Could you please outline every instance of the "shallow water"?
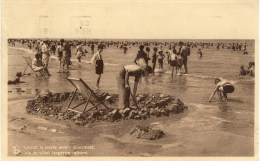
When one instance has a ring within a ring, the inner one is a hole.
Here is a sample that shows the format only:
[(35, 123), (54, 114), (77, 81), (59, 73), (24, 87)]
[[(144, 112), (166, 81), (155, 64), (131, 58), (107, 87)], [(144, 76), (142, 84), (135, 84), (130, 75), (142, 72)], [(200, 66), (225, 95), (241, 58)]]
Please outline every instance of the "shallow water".
[[(212, 131), (216, 130), (244, 136), (253, 137), (254, 133), (254, 91), (255, 83), (254, 78), (248, 76), (244, 77), (238, 77), (240, 65), (247, 66), (249, 61), (254, 61), (254, 53), (253, 46), (248, 46), (249, 55), (242, 55), (242, 50), (241, 52), (224, 49), (217, 50), (215, 48), (206, 49), (202, 49), (203, 57), (201, 58), (196, 54), (197, 49), (192, 49), (188, 64), (189, 70), (189, 74), (180, 76), (172, 76), (166, 73), (161, 74), (157, 73), (153, 76), (143, 79), (138, 88), (138, 93), (163, 93), (173, 95), (185, 102), (189, 107), (189, 112), (187, 116), (178, 122), (178, 128), (186, 129), (191, 132), (199, 130)], [(81, 63), (73, 61), (72, 70), (67, 73), (58, 73), (59, 69), (59, 64), (56, 58), (51, 58), (49, 65), (51, 77), (35, 77), (33, 73), (29, 76), (22, 77), (21, 80), (25, 82), (19, 85), (8, 85), (9, 100), (22, 97), (32, 97), (44, 90), (48, 90), (55, 92), (72, 91), (73, 87), (66, 79), (67, 76), (76, 77), (81, 77), (91, 87), (95, 87), (96, 76), (94, 73), (94, 67), (86, 62), (90, 60), (91, 55), (86, 55)], [(101, 90), (111, 93), (117, 93), (117, 86), (115, 76), (120, 64), (131, 64), (137, 51), (137, 46), (129, 49), (127, 54), (123, 54), (123, 51), (115, 47), (110, 47), (104, 50), (103, 57), (104, 61), (111, 65), (106, 65), (101, 80)], [(214, 81), (214, 77), (221, 77), (235, 82), (235, 92), (228, 95), (230, 101), (226, 102), (220, 102), (215, 97), (211, 103), (207, 102), (208, 98), (215, 88)], [(8, 78), (13, 79), (16, 72), (24, 70), (26, 64), (21, 55), (30, 55), (32, 58), (34, 52), (29, 52), (26, 50), (20, 50), (13, 48), (8, 48)], [(165, 60), (164, 66), (168, 71), (168, 66)], [(133, 80), (130, 79), (131, 85), (133, 85)], [(252, 41), (248, 41), (248, 44), (252, 44)]]

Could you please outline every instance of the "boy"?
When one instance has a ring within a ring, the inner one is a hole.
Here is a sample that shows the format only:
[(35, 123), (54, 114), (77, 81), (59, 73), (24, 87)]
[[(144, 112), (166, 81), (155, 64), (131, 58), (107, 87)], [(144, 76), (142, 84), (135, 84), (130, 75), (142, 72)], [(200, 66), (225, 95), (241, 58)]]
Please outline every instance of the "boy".
[(197, 52), (200, 56), (201, 58), (202, 56), (202, 52), (200, 47)]
[(78, 60), (78, 62), (81, 62), (81, 58), (83, 55), (83, 47), (81, 43), (80, 42), (76, 48), (76, 57)]
[(91, 60), (91, 63), (96, 65), (94, 66), (96, 67), (95, 69), (96, 73), (98, 76), (96, 85), (96, 89), (99, 89), (99, 85), (101, 77), (101, 74), (103, 74), (104, 64), (101, 53), (102, 53), (103, 49), (103, 45), (101, 44), (99, 44), (98, 47), (97, 51), (93, 56)]
[(8, 84), (16, 84), (21, 83), (20, 78), (21, 76), (22, 78), (22, 73), (21, 72), (17, 72), (16, 75), (16, 76), (15, 80), (10, 80), (9, 79)]

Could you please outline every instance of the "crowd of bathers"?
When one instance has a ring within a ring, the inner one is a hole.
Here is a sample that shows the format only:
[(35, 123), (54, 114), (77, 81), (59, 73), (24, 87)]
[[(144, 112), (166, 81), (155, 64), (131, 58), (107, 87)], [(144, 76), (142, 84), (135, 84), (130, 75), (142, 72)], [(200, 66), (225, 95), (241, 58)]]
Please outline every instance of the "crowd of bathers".
[[(118, 49), (123, 51), (122, 53), (126, 54), (129, 48), (139, 47), (139, 50), (134, 61), (136, 63), (138, 59), (143, 58), (147, 65), (151, 64), (154, 74), (157, 64), (159, 68), (159, 71), (164, 69), (164, 62), (167, 62), (171, 68), (172, 74), (188, 73), (188, 57), (191, 52), (191, 48), (198, 48), (197, 54), (202, 58), (202, 50), (216, 47), (218, 49), (230, 49), (240, 51), (242, 51), (247, 54), (247, 43), (216, 43), (216, 44), (209, 42), (189, 42), (153, 41), (130, 41), (109, 40), (105, 41), (93, 40), (76, 40), (52, 39), (48, 40), (32, 39), (9, 39), (8, 42), (9, 46), (16, 46), (16, 44), (20, 44), (25, 47), (36, 50), (35, 58), (32, 63), (33, 68), (37, 71), (42, 70), (47, 76), (51, 76), (48, 70), (49, 57), (56, 54), (60, 62), (60, 68), (64, 68), (69, 69), (71, 64), (72, 50), (76, 50), (76, 57), (80, 63), (83, 55), (90, 54), (94, 55), (95, 51), (101, 44), (102, 48), (117, 47)], [(252, 76), (252, 65), (249, 65), (250, 72)], [(240, 72), (240, 75), (244, 75), (244, 72)], [(244, 67), (241, 67), (241, 71), (242, 71)]]

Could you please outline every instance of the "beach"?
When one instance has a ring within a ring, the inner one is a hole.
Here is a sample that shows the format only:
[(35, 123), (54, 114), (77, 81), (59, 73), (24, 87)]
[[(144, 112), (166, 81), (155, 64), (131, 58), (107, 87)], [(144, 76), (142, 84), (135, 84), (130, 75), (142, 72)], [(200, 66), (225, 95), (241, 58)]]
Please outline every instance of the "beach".
[[(16, 85), (8, 85), (8, 155), (34, 156), (254, 156), (255, 122), (254, 123), (255, 109), (254, 99), (255, 95), (255, 78), (249, 76), (239, 77), (239, 69), (241, 65), (247, 66), (249, 61), (254, 61), (254, 40), (226, 40), (226, 42), (248, 42), (248, 55), (243, 55), (241, 51), (233, 51), (229, 49), (223, 49), (217, 50), (214, 46), (207, 49), (202, 49), (203, 55), (201, 59), (197, 54), (197, 48), (192, 48), (188, 61), (189, 74), (178, 76), (174, 74), (173, 78), (168, 71), (168, 64), (164, 61), (165, 73), (157, 73), (141, 80), (137, 93), (161, 93), (174, 96), (183, 101), (188, 108), (185, 112), (167, 117), (155, 117), (145, 120), (125, 120), (118, 122), (101, 122), (79, 126), (67, 120), (59, 120), (28, 114), (25, 108), (28, 100), (35, 98), (36, 94), (48, 90), (54, 93), (59, 92), (73, 92), (73, 86), (67, 81), (66, 76), (81, 78), (91, 87), (95, 87), (96, 77), (94, 67), (89, 61), (92, 54), (88, 54), (78, 63), (73, 52), (71, 71), (67, 73), (59, 73), (59, 63), (55, 54), (50, 58), (49, 67), (51, 77), (36, 77), (32, 73), (21, 78), (24, 83)], [(106, 92), (114, 94), (118, 94), (115, 76), (120, 66), (133, 63), (138, 47), (130, 47), (126, 54), (114, 45), (103, 50), (103, 58), (106, 65), (101, 79), (100, 90)], [(34, 57), (35, 52), (19, 45), (14, 47), (8, 47), (8, 79), (13, 79), (16, 72), (24, 70), (26, 64), (22, 57), (24, 55)], [(137, 139), (129, 136), (129, 131), (132, 126), (138, 124), (149, 125), (164, 131), (166, 136), (155, 141)], [(214, 81), (218, 76), (232, 81), (235, 87), (235, 92), (228, 95), (229, 101), (221, 102), (215, 97), (210, 104), (207, 100), (215, 88)], [(21, 149), (19, 154), (13, 153), (18, 147)], [(130, 86), (133, 87), (133, 79), (130, 79)], [(207, 40), (215, 43), (221, 40)]]

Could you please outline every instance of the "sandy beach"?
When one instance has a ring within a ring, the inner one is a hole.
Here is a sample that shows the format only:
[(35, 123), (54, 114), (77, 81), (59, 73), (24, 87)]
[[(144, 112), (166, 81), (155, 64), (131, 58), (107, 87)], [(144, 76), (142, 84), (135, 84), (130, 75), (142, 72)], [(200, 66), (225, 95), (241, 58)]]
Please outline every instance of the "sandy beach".
[[(49, 69), (52, 76), (48, 77), (36, 77), (33, 75), (23, 76), (21, 79), (25, 82), (18, 85), (8, 85), (8, 155), (11, 156), (190, 156), (252, 156), (255, 154), (254, 149), (254, 117), (255, 113), (254, 106), (254, 90), (255, 82), (253, 77), (246, 77), (242, 78), (238, 76), (239, 67), (243, 64), (247, 65), (249, 61), (254, 61), (254, 46), (249, 46), (249, 55), (243, 55), (240, 53), (225, 49), (221, 50), (217, 50), (213, 48), (203, 50), (203, 58), (199, 59), (196, 53), (196, 49), (192, 49), (192, 53), (189, 59), (189, 74), (182, 76), (176, 76), (172, 77), (167, 72), (162, 74), (158, 73), (143, 80), (137, 93), (163, 93), (175, 96), (181, 100), (188, 106), (188, 110), (180, 114), (175, 114), (168, 117), (152, 117), (146, 120), (124, 120), (117, 122), (100, 122), (87, 124), (86, 126), (79, 126), (68, 120), (58, 120), (54, 118), (38, 116), (27, 113), (25, 108), (28, 100), (34, 99), (37, 92), (47, 90), (54, 92), (72, 92), (73, 88), (66, 79), (67, 76), (76, 77), (81, 77), (89, 86), (94, 87), (96, 76), (94, 72), (94, 68), (89, 62), (91, 55), (88, 54), (81, 63), (76, 62), (75, 55), (72, 59), (72, 70), (68, 73), (58, 73), (59, 69), (59, 63), (55, 55), (51, 57)], [(111, 47), (104, 50), (105, 71), (101, 79), (101, 90), (110, 93), (117, 93), (117, 87), (115, 81), (115, 72), (117, 71), (119, 64), (132, 64), (137, 51), (137, 47), (133, 47), (129, 49), (128, 53), (124, 55), (121, 50), (115, 47)], [(210, 95), (214, 89), (214, 78), (219, 76), (234, 81), (236, 89), (234, 93), (230, 94), (230, 98), (229, 102), (220, 102), (215, 99), (212, 103), (206, 102)], [(25, 63), (22, 59), (22, 55), (29, 55), (33, 57), (35, 52), (20, 46), (16, 47), (8, 47), (8, 79), (12, 79), (17, 71), (23, 71)], [(166, 135), (162, 138), (154, 141), (135, 138), (129, 135), (129, 131), (133, 125), (148, 125), (163, 131)], [(168, 66), (165, 61), (165, 69), (168, 70)], [(254, 41), (248, 41), (250, 45)], [(133, 79), (129, 81), (133, 85)]]

